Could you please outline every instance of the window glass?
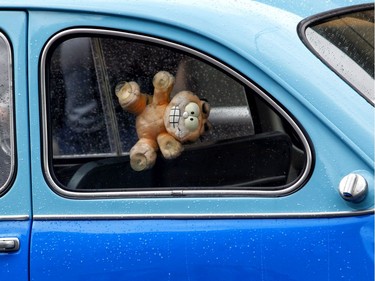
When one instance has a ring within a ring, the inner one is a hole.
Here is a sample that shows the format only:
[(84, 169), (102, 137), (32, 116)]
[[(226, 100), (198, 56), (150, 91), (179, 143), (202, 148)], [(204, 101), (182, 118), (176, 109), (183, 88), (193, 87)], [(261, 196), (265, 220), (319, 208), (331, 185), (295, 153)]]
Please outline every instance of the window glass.
[(374, 95), (374, 9), (366, 10), (338, 15), (309, 26), (306, 31), (306, 36), (309, 42), (321, 57), (339, 74), (351, 84), (373, 104), (375, 100)]
[(10, 46), (6, 38), (0, 33), (0, 192), (4, 190), (7, 185), (7, 183), (10, 179), (10, 175), (13, 167), (13, 145), (11, 140), (12, 136), (12, 101), (11, 97), (13, 89), (12, 88), (12, 67)]
[[(58, 40), (49, 48), (46, 64), (46, 96), (48, 132), (48, 168), (57, 184), (64, 189), (74, 191), (153, 191), (177, 189), (187, 190), (263, 189), (268, 190), (285, 188), (301, 177), (307, 162), (305, 148), (300, 139), (290, 124), (258, 96), (255, 91), (224, 72), (216, 66), (193, 55), (166, 45), (131, 38), (102, 36), (96, 37), (82, 35)], [(148, 112), (147, 124), (138, 127), (155, 129), (158, 120), (169, 120), (171, 127), (175, 119), (195, 123), (204, 133), (192, 141), (181, 140), (183, 150), (179, 156), (168, 157), (170, 143), (174, 145), (176, 137), (170, 142), (163, 142), (165, 135), (159, 139), (160, 132), (142, 154), (147, 156), (153, 144), (157, 142), (155, 163), (139, 172), (133, 164), (133, 155), (131, 150), (146, 133), (138, 131), (135, 123), (140, 122), (127, 106), (125, 111), (116, 94), (122, 91), (126, 82), (136, 82), (139, 87), (139, 93), (133, 89), (127, 93), (138, 100), (145, 98), (145, 105), (141, 111)], [(183, 91), (193, 92), (199, 99), (193, 102), (194, 111), (172, 105), (164, 111), (161, 117), (151, 108), (159, 97), (154, 92), (154, 77), (160, 71), (166, 71), (174, 77), (175, 83), (170, 92), (171, 103)], [(193, 118), (208, 115), (208, 120)], [(150, 94), (153, 98), (142, 96), (140, 92)], [(172, 109), (179, 114), (171, 116)]]

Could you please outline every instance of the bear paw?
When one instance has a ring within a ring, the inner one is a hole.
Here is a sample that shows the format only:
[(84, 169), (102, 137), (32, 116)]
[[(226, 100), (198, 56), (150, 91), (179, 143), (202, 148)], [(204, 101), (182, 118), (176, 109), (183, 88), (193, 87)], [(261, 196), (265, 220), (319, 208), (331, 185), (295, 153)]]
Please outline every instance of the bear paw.
[(137, 154), (133, 155), (130, 161), (130, 164), (133, 170), (138, 171), (142, 171), (149, 168), (149, 166), (150, 166), (147, 158), (144, 154), (140, 153), (135, 153)]
[(135, 82), (120, 82), (116, 87), (115, 92), (121, 106), (121, 107), (125, 109), (133, 104), (137, 101), (140, 96), (140, 90), (139, 85)]
[(174, 85), (174, 77), (169, 72), (165, 71), (160, 71), (154, 76), (153, 80), (153, 84), (155, 89), (165, 90)]

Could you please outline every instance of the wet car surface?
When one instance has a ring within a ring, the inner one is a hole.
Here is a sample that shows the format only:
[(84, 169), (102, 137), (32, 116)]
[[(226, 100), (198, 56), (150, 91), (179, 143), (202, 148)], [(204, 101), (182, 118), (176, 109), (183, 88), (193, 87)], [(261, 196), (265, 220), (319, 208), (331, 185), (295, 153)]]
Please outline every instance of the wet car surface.
[[(270, 1), (162, 1), (89, 1), (54, 3), (16, 1), (1, 4), (0, 15), (0, 275), (1, 280), (281, 280), (374, 280), (374, 99), (373, 4), (360, 1), (335, 1), (320, 3), (309, 1), (276, 2)], [(171, 97), (182, 90), (190, 90), (210, 105), (209, 130), (196, 142), (184, 144), (182, 154), (174, 159), (165, 159), (159, 150), (154, 167), (144, 171), (136, 171), (130, 166), (129, 151), (137, 141), (134, 115), (122, 109), (116, 95), (116, 86), (124, 81), (135, 81), (144, 93), (153, 94), (152, 78), (161, 69), (170, 73), (176, 78)]]

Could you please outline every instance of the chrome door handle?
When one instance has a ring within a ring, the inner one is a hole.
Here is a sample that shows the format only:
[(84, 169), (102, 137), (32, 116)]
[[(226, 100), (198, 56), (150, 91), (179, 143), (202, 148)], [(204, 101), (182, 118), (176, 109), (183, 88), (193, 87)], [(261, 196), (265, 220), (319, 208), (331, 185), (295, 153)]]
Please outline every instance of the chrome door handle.
[(18, 251), (20, 246), (20, 243), (18, 238), (0, 238), (0, 253), (6, 253)]

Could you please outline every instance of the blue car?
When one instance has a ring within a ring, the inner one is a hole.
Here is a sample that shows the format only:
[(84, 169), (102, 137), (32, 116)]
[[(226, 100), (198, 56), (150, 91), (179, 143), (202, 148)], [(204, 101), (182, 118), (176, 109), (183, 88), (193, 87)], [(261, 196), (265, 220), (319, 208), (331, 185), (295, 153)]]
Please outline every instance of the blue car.
[[(0, 1), (0, 280), (254, 280), (337, 280), (374, 281), (374, 3), (370, 1), (276, 1), (268, 0), (168, 1), (126, 0), (92, 1)], [(162, 70), (172, 78), (162, 104), (172, 106), (174, 98), (182, 91), (193, 92), (201, 101), (186, 105), (187, 110), (173, 104), (174, 115), (163, 108), (163, 116), (147, 110), (157, 104), (158, 75)], [(189, 142), (181, 142), (165, 131), (168, 124), (181, 131), (180, 121), (191, 131), (199, 126), (199, 137)], [(135, 98), (144, 98), (142, 108), (131, 113), (119, 97), (128, 94)], [(146, 114), (150, 131), (162, 124), (158, 135), (151, 140), (140, 131), (140, 115)], [(133, 153), (144, 138), (150, 141), (137, 159)], [(167, 136), (179, 149), (173, 152), (160, 135)], [(136, 85), (126, 93), (128, 85)]]

